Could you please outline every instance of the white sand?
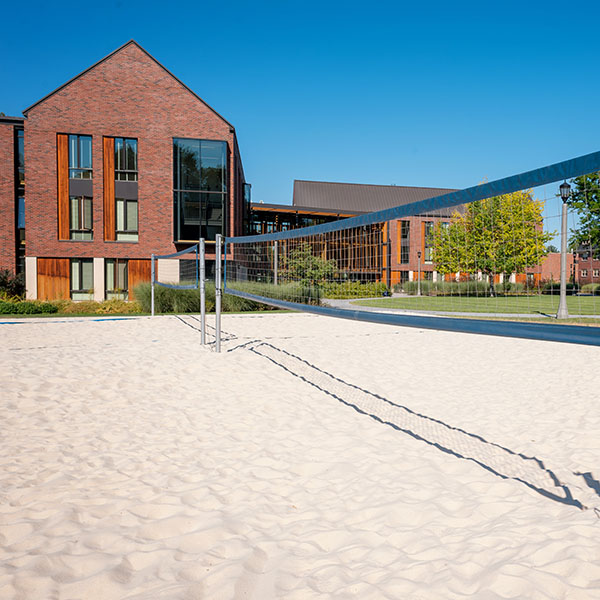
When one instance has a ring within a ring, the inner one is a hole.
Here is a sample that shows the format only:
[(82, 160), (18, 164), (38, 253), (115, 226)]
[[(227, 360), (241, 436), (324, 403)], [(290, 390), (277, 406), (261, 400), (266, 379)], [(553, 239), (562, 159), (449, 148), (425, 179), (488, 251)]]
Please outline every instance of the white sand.
[(189, 316), (107, 320), (30, 320), (0, 325), (0, 599), (54, 600), (287, 598), (433, 599), (600, 598), (600, 411), (600, 350), (591, 347), (406, 329), (297, 314), (224, 315), (224, 352), (219, 355), (199, 345), (198, 322)]

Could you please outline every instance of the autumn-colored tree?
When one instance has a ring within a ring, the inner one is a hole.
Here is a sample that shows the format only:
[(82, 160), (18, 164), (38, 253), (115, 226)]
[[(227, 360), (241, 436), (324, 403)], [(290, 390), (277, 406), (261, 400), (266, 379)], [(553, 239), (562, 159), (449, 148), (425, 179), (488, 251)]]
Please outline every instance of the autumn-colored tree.
[(546, 245), (556, 234), (543, 231), (543, 202), (536, 200), (529, 189), (474, 202), (467, 205), (464, 213), (455, 212), (449, 224), (438, 223), (434, 229), (433, 242), (433, 260), (438, 271), (442, 273), (454, 273), (459, 272), (476, 273), (481, 272), (489, 277), (490, 285), (490, 294), (494, 295), (493, 279), (496, 274), (506, 274), (523, 272), (526, 268), (536, 266), (547, 253)]

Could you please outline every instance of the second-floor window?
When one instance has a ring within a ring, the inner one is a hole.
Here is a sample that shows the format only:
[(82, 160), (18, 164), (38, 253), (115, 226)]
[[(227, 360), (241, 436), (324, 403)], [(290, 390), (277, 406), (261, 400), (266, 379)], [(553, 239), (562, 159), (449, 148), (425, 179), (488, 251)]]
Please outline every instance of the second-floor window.
[(92, 137), (85, 135), (75, 135), (71, 134), (69, 137), (69, 179), (92, 179)]
[(434, 223), (429, 221), (425, 221), (423, 229), (424, 235), (424, 260), (426, 264), (431, 264), (433, 261), (433, 233)]
[(116, 201), (116, 239), (120, 241), (138, 241), (138, 201), (129, 199), (119, 198), (117, 196)]
[(93, 232), (92, 205), (92, 198), (83, 196), (70, 196), (70, 200), (69, 204), (70, 210), (70, 239), (75, 240), (92, 240)]
[(138, 181), (137, 150), (137, 140), (128, 138), (115, 138), (115, 180), (120, 181)]

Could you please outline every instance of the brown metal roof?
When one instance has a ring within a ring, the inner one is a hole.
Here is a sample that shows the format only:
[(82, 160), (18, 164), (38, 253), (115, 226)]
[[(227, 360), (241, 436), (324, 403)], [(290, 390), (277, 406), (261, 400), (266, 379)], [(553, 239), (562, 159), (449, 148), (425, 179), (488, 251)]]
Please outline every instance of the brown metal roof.
[[(348, 212), (360, 214), (386, 209), (419, 201), (455, 191), (454, 189), (440, 188), (375, 185), (294, 180), (293, 205), (333, 211)], [(441, 216), (451, 216), (459, 207), (434, 211), (430, 214)]]

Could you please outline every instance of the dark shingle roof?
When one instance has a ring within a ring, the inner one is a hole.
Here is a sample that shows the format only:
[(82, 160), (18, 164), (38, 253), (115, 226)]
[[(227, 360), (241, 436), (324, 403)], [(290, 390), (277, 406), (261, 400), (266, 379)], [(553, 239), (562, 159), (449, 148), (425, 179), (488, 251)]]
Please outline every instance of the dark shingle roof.
[[(411, 203), (456, 191), (455, 189), (358, 184), (294, 180), (293, 205), (335, 211), (345, 211), (357, 214), (368, 213)], [(457, 208), (434, 211), (430, 214), (444, 216), (451, 216)]]

